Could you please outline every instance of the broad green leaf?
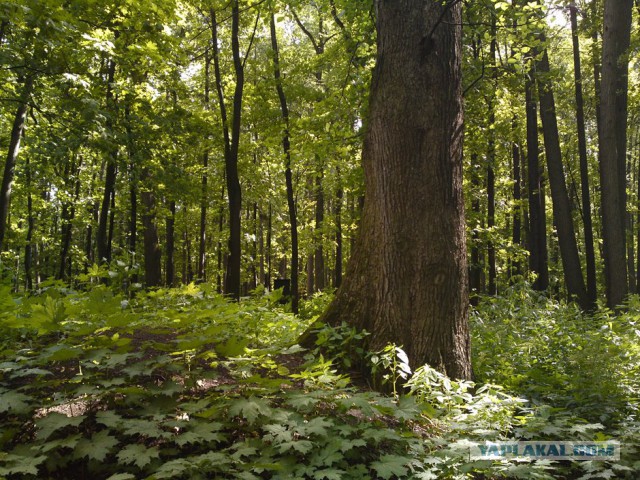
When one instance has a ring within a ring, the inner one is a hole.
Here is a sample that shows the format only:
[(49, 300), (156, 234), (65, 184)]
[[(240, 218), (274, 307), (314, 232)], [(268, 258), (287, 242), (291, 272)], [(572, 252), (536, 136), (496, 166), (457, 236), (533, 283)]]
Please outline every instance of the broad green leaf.
[(133, 464), (142, 469), (148, 465), (152, 460), (160, 457), (160, 450), (156, 447), (147, 448), (145, 445), (139, 444), (129, 444), (117, 453), (117, 457), (119, 461), (126, 465)]
[(317, 480), (341, 480), (345, 477), (346, 471), (340, 469), (328, 468), (329, 469), (318, 470), (313, 474), (313, 478)]
[(400, 477), (405, 476), (408, 470), (407, 465), (413, 460), (410, 458), (393, 455), (383, 455), (380, 460), (372, 462), (371, 468), (376, 471), (379, 477), (385, 480), (391, 479), (393, 476)]
[(21, 393), (13, 390), (0, 390), (0, 413), (9, 412), (17, 414), (26, 413), (30, 411), (30, 407), (29, 402), (33, 400), (32, 398), (27, 395)]
[(74, 458), (87, 458), (96, 460), (100, 462), (104, 461), (106, 457), (114, 447), (120, 443), (116, 437), (109, 435), (109, 430), (103, 430), (93, 435), (92, 435), (91, 439), (84, 438), (79, 441), (74, 451)]
[(117, 473), (107, 478), (107, 480), (136, 480), (136, 478), (133, 474), (123, 473)]
[(36, 420), (36, 425), (38, 428), (37, 437), (43, 440), (47, 440), (52, 434), (58, 430), (70, 427), (77, 427), (84, 421), (85, 417), (84, 415), (73, 417), (69, 417), (59, 413), (53, 412), (42, 418)]
[(242, 355), (245, 351), (245, 349), (249, 343), (249, 339), (234, 336), (232, 337), (224, 343), (215, 345), (214, 349), (219, 356), (227, 358), (236, 357)]
[(261, 415), (265, 416), (269, 416), (271, 412), (271, 408), (266, 400), (254, 397), (247, 398), (239, 398), (232, 403), (229, 409), (229, 416), (240, 416), (248, 420), (252, 425)]
[(182, 459), (175, 459), (165, 463), (149, 478), (154, 479), (170, 479), (182, 477), (194, 468), (194, 464), (190, 460)]
[(0, 475), (16, 475), (20, 474), (37, 476), (39, 472), (38, 466), (47, 460), (47, 456), (21, 455), (8, 454), (5, 456), (0, 458)]

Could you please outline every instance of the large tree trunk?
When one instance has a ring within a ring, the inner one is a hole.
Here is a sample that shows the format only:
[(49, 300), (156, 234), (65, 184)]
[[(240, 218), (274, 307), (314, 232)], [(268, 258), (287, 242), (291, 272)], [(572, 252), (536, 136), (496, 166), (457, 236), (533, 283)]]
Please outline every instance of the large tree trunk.
[(597, 295), (595, 254), (589, 183), (589, 173), (587, 151), (583, 93), (579, 39), (577, 21), (577, 8), (573, 2), (570, 6), (570, 17), (572, 33), (576, 106), (576, 121), (577, 125), (581, 183), (582, 213), (584, 228), (584, 234), (586, 265), (586, 279), (588, 300), (591, 305), (595, 306)]
[(548, 57), (546, 49), (537, 65), (539, 75), (537, 79), (540, 102), (540, 114), (543, 126), (544, 141), (553, 207), (554, 223), (556, 227), (566, 287), (570, 298), (575, 298), (583, 309), (588, 309), (590, 305), (585, 287), (575, 234), (571, 209), (566, 183), (559, 138), (554, 95), (550, 82), (546, 81), (543, 76), (548, 76), (550, 70)]
[(2, 252), (4, 247), (4, 240), (8, 227), (7, 222), (9, 211), (11, 196), (12, 185), (14, 176), (16, 162), (19, 150), (21, 138), (24, 131), (30, 96), (32, 92), (35, 78), (30, 74), (25, 78), (20, 99), (13, 123), (7, 156), (6, 158), (0, 191), (0, 252)]
[(275, 83), (280, 103), (282, 117), (284, 124), (284, 131), (282, 140), (283, 150), (285, 157), (285, 178), (290, 226), (291, 242), (291, 289), (292, 309), (293, 313), (298, 313), (299, 292), (298, 291), (298, 241), (297, 218), (292, 176), (289, 131), (289, 117), (287, 101), (282, 85), (280, 68), (279, 63), (279, 54), (274, 16), (272, 12), (270, 22), (270, 31), (273, 54)]
[(377, 5), (378, 52), (371, 93), (369, 121), (363, 152), (366, 194), (359, 236), (342, 285), (321, 320), (335, 325), (345, 321), (358, 328), (371, 332), (369, 348), (377, 350), (392, 342), (405, 349), (413, 368), (427, 363), (452, 377), (471, 378), (468, 324), (468, 290), (464, 211), (462, 192), (462, 144), (463, 132), (461, 82), (461, 6), (451, 3), (444, 6), (440, 1), (378, 0)]
[(633, 0), (606, 0), (605, 4), (600, 103), (601, 120), (599, 142), (602, 217), (603, 225), (603, 245), (607, 302), (610, 307), (616, 307), (624, 301), (628, 291), (625, 236), (626, 216), (626, 180), (625, 176), (626, 158), (627, 102), (628, 90), (628, 50), (630, 43), (630, 35)]
[(528, 249), (529, 253), (529, 266), (531, 271), (537, 275), (532, 288), (541, 291), (546, 290), (549, 284), (548, 265), (548, 255), (546, 237), (546, 219), (544, 195), (544, 176), (539, 164), (539, 146), (537, 116), (537, 109), (535, 97), (535, 84), (531, 70), (525, 78), (526, 102), (527, 157), (528, 175), (529, 231)]

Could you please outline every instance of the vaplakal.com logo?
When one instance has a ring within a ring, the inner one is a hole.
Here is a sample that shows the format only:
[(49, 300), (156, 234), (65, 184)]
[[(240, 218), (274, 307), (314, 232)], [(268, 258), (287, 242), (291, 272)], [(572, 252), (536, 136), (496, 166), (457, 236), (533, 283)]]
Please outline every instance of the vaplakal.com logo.
[(531, 460), (543, 459), (585, 461), (615, 461), (620, 459), (620, 445), (618, 441), (595, 442), (573, 441), (519, 441), (515, 442), (485, 442), (471, 445), (469, 453), (471, 460), (499, 460), (508, 459)]

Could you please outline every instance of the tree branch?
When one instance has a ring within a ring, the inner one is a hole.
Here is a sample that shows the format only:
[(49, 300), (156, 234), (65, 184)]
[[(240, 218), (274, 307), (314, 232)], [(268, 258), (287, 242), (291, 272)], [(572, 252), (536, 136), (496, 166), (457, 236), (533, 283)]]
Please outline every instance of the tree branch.
[(296, 22), (300, 28), (309, 39), (311, 42), (316, 53), (319, 54), (321, 53), (319, 46), (312, 34), (310, 32), (304, 25), (299, 18), (295, 11), (292, 9), (291, 11), (293, 15)]

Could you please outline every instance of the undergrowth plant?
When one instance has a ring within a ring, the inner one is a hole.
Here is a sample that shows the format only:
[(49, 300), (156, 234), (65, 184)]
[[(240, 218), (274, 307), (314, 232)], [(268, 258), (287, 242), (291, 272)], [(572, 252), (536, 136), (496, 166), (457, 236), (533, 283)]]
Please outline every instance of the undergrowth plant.
[[(295, 343), (316, 316), (303, 319), (284, 312), (271, 297), (258, 296), (232, 304), (204, 284), (126, 295), (97, 284), (86, 293), (52, 286), (36, 295), (14, 298), (6, 292), (0, 299), (0, 479), (42, 479), (307, 479), (616, 478), (633, 478), (638, 470), (640, 423), (634, 420), (637, 364), (632, 339), (636, 332), (611, 313), (603, 310), (580, 326), (592, 343), (569, 337), (579, 328), (564, 324), (576, 320), (571, 308), (516, 290), (522, 314), (496, 299), (486, 301), (473, 318), (478, 383), (452, 380), (427, 366), (409, 366), (401, 347), (392, 345), (375, 354), (366, 350), (367, 334), (344, 326), (319, 332), (317, 350), (305, 351)], [(601, 463), (474, 461), (468, 455), (471, 442), (513, 439), (600, 440), (618, 438), (624, 445), (621, 463)], [(350, 382), (349, 368), (364, 359), (388, 384), (398, 385), (392, 396), (376, 393)], [(615, 407), (588, 412), (597, 402), (598, 388), (588, 380), (607, 379), (607, 371), (615, 377)], [(608, 352), (619, 365), (593, 360), (575, 346)], [(544, 334), (524, 319), (540, 309), (535, 322), (548, 328)], [(556, 372), (546, 383), (535, 380), (543, 372)], [(631, 301), (626, 320), (630, 325), (637, 309)]]

